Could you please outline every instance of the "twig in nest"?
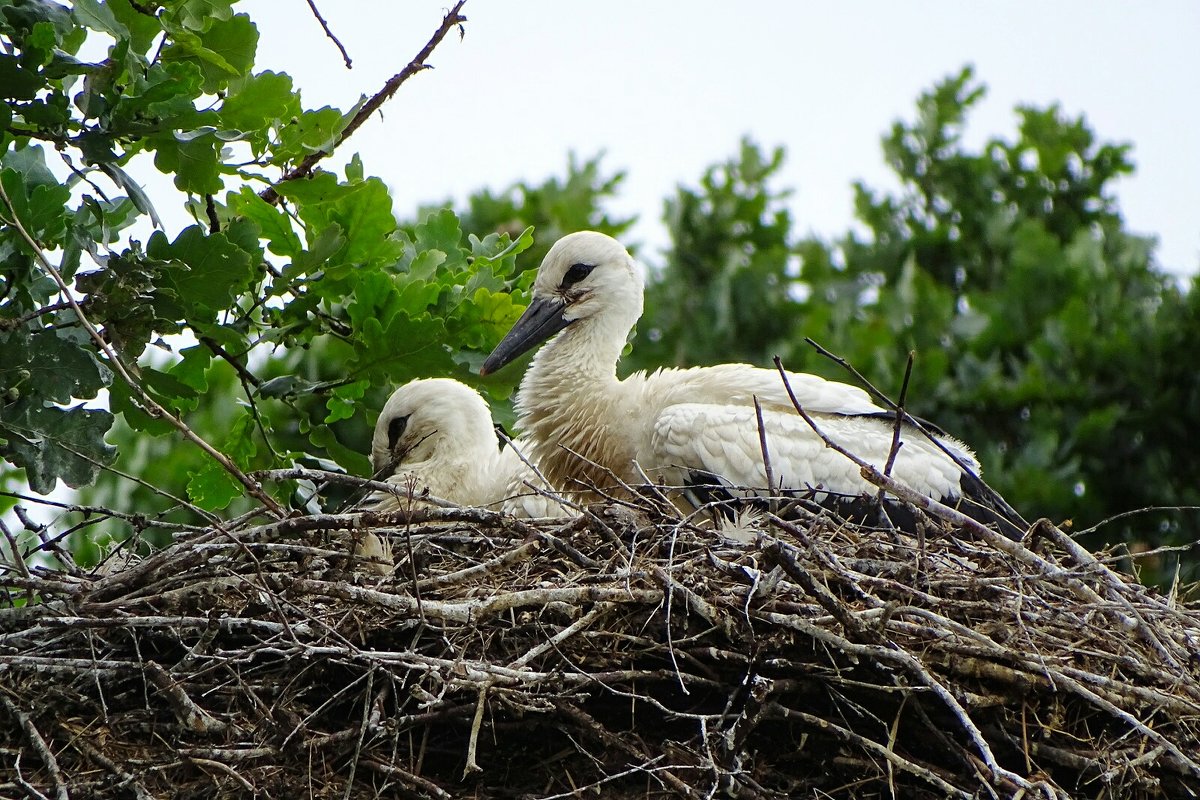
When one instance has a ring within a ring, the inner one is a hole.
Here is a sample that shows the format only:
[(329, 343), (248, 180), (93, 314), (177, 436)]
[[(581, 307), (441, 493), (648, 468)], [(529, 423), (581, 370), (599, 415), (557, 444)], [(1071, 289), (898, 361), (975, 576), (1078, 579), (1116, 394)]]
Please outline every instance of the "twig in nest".
[(89, 743), (85, 737), (73, 737), (72, 746), (89, 759), (107, 770), (120, 779), (115, 788), (131, 787), (138, 800), (153, 800), (152, 796), (139, 781), (137, 776), (125, 770), (119, 765), (104, 755)]
[(57, 760), (29, 715), (19, 709), (8, 697), (6, 693), (0, 693), (0, 702), (12, 717), (17, 721), (29, 744), (41, 759), (55, 786), (57, 800), (69, 800), (69, 796), (61, 769)]
[(385, 764), (373, 759), (363, 759), (363, 765), (386, 777), (394, 779), (414, 789), (440, 800), (452, 800), (453, 796), (431, 781), (421, 777), (418, 769), (414, 772), (402, 769), (392, 764)]
[[(561, 714), (575, 723), (585, 735), (595, 739), (604, 746), (622, 752), (644, 767), (656, 762), (659, 758), (652, 758), (624, 738), (614, 735), (587, 713), (564, 700), (560, 699), (553, 702)], [(669, 768), (654, 771), (654, 775), (664, 781), (679, 797), (694, 798), (700, 796)]]
[(243, 789), (253, 794), (257, 794), (256, 787), (246, 778), (229, 765), (216, 760), (195, 756), (189, 756), (189, 760), (196, 765), (202, 768), (213, 769), (226, 775), (232, 778), (239, 783)]
[[(1018, 519), (1020, 515), (1005, 502), (1001, 496), (989, 487), (961, 457), (945, 445), (933, 432), (942, 433), (935, 425), (911, 415), (903, 408), (903, 404), (898, 405), (880, 391), (846, 360), (830, 352), (808, 337), (805, 341), (820, 353), (851, 372), (872, 396), (894, 411), (905, 422), (911, 425), (947, 456), (968, 476), (989, 492), (1005, 512)], [(787, 382), (786, 373), (779, 357), (775, 356), (773, 360), (778, 370)], [(931, 432), (930, 427), (936, 430)]]
[(536, 658), (556, 647), (572, 636), (594, 624), (614, 606), (610, 603), (600, 603), (593, 607), (589, 612), (554, 636), (531, 649), (508, 665), (509, 669), (516, 669), (526, 665)]
[(414, 582), (414, 591), (419, 601), (419, 591), (423, 589), (428, 590), (458, 584), (466, 585), (469, 581), (478, 579), (489, 573), (509, 567), (519, 561), (527, 560), (536, 554), (542, 545), (542, 539), (536, 539), (526, 542), (512, 550), (505, 551), (493, 559), (450, 573), (446, 573), (421, 580)]
[(540, 486), (534, 484), (527, 480), (521, 482), (536, 494), (553, 500), (565, 508), (581, 513), (584, 511), (583, 507), (564, 497), (560, 494), (551, 490), (551, 484), (542, 472), (538, 465), (528, 459), (524, 453), (515, 445), (515, 441), (501, 425), (497, 424), (496, 429), (497, 434), (503, 441), (505, 446), (511, 448), (521, 462), (532, 471), (541, 482)]
[(490, 682), (485, 681), (478, 691), (478, 698), (471, 726), (466, 761), (462, 777), (465, 779), (473, 773), (482, 771), (476, 760), (476, 753), (478, 737), (480, 730), (484, 711), (487, 693), (490, 687)]
[(776, 487), (767, 441), (767, 437), (759, 398), (755, 395), (753, 399), (761, 454), (763, 462), (767, 485), (769, 509), (771, 513), (776, 513), (778, 506), (775, 495)]
[(372, 669), (367, 672), (367, 685), (363, 697), (363, 708), (361, 724), (359, 728), (352, 757), (344, 796), (345, 800), (349, 800), (354, 784), (354, 777), (362, 754), (363, 742), (371, 723), (374, 694), (373, 689), (376, 670)]
[(205, 710), (194, 703), (161, 665), (153, 661), (146, 661), (143, 671), (167, 698), (180, 723), (188, 730), (201, 735), (218, 735), (227, 731), (227, 725), (214, 717)]
[[(905, 406), (914, 360), (914, 352), (910, 351), (908, 357), (904, 376), (896, 407), (892, 441), (884, 468), (883, 474), (890, 476), (896, 459), (902, 446), (901, 433), (904, 420), (906, 415)], [(879, 503), (883, 501), (884, 493), (881, 488), (878, 494)]]
[(826, 719), (801, 711), (783, 706), (777, 702), (772, 701), (767, 704), (766, 711), (768, 716), (797, 720), (808, 726), (833, 733), (839, 738), (852, 743), (873, 755), (884, 759), (890, 767), (895, 767), (914, 776), (935, 787), (946, 797), (956, 797), (970, 800), (975, 796), (948, 783), (929, 769), (902, 757), (889, 748)]
[[(1184, 506), (1149, 506), (1119, 513), (1106, 518), (1088, 528), (1076, 531), (1073, 536), (1079, 537), (1096, 532), (1100, 528), (1111, 523), (1134, 516), (1150, 513), (1169, 511), (1200, 511), (1200, 506), (1182, 505)], [(1144, 552), (1137, 555), (1145, 555)]]

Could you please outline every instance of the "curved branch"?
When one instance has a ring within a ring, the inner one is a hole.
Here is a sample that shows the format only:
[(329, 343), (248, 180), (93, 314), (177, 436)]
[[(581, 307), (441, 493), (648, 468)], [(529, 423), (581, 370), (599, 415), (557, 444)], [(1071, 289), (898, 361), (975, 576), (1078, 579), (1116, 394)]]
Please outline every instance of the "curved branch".
[(321, 26), (327, 36), (335, 45), (342, 56), (347, 69), (352, 69), (352, 61), (346, 49), (341, 42), (331, 30), (327, 22), (321, 14), (313, 0), (306, 0), (309, 6), (311, 11)]
[(0, 184), (0, 195), (8, 212), (12, 214), (11, 223), (28, 245), (39, 262), (55, 282), (60, 292), (99, 349), (105, 354), (113, 368), (135, 393), (150, 415), (164, 419), (216, 461), (247, 490), (249, 494), (262, 503), (274, 515), (279, 518), (287, 517), (287, 513), (271, 496), (266, 493), (258, 482), (250, 478), (227, 456), (218, 450), (197, 434), (185, 423), (152, 398), (132, 375), (108, 342), (103, 338), (87, 317), (73, 293), (57, 269), (51, 264), (38, 243), (23, 225), (12, 202), (2, 184)]
[(328, 150), (310, 154), (303, 159), (300, 164), (290, 170), (274, 185), (260, 193), (260, 198), (273, 205), (279, 202), (280, 196), (276, 189), (279, 184), (309, 176), (318, 162), (330, 155), (394, 94), (403, 83), (415, 74), (433, 67), (425, 63), (434, 50), (454, 27), (462, 25), (468, 19), (459, 13), (467, 0), (459, 0), (446, 15), (441, 24), (430, 39), (414, 58), (402, 70), (387, 81), (382, 88), (363, 105)]

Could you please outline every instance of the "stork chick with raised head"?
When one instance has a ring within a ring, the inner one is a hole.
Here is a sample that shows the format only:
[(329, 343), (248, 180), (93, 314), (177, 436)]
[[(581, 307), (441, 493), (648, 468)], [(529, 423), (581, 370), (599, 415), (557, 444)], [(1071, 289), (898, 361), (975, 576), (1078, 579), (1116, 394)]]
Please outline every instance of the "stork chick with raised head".
[[(528, 309), (485, 361), (480, 374), (491, 373), (548, 339), (529, 365), (517, 397), (518, 424), (530, 439), (529, 452), (550, 483), (593, 500), (594, 488), (612, 486), (614, 476), (627, 484), (643, 483), (642, 472), (670, 487), (720, 484), (732, 494), (760, 493), (768, 484), (754, 400), (760, 404), (775, 490), (848, 511), (877, 490), (850, 459), (830, 448), (795, 410), (779, 373), (742, 364), (636, 373), (620, 381), (615, 368), (629, 333), (643, 311), (643, 281), (639, 267), (620, 243), (602, 233), (586, 231), (567, 235), (553, 245), (537, 272)], [(957, 457), (966, 470), (914, 426), (905, 423), (891, 475), (916, 490), (988, 522), (998, 522), (1006, 535), (1021, 537), (1025, 522), (978, 479), (979, 464), (964, 443), (941, 435), (938, 442)], [(882, 471), (892, 447), (895, 416), (877, 405), (861, 389), (808, 374), (788, 373), (788, 382), (801, 406), (830, 439)]]
[[(523, 443), (499, 438), (488, 405), (476, 391), (453, 379), (417, 379), (397, 389), (386, 403), (377, 421), (372, 442), (371, 460), (377, 479), (410, 488), (417, 503), (425, 493), (464, 506), (492, 508), (523, 517), (560, 517), (571, 513), (558, 503), (533, 490), (529, 485), (548, 488), (517, 452)], [(373, 510), (386, 511), (401, 507), (401, 498), (383, 492), (375, 494)]]

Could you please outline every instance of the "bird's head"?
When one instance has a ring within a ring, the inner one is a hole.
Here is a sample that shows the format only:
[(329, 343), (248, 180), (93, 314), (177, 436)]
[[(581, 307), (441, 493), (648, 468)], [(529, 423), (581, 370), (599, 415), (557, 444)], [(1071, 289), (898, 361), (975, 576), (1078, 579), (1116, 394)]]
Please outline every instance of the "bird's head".
[(496, 438), (493, 431), (490, 411), (485, 401), (476, 391), (455, 380), (447, 379), (418, 379), (400, 387), (388, 399), (376, 423), (372, 442), (371, 461), (376, 477), (382, 479), (389, 477), (402, 465), (428, 460), (436, 455), (448, 457), (457, 452), (469, 452), (471, 448), (489, 447), (494, 451)]
[(583, 324), (612, 328), (611, 337), (622, 342), (643, 311), (643, 281), (639, 266), (620, 243), (605, 234), (592, 231), (582, 231), (562, 237), (549, 250), (538, 271), (533, 287), (531, 303), (518, 321), (486, 360), (479, 373), (485, 375), (493, 372), (569, 326)]

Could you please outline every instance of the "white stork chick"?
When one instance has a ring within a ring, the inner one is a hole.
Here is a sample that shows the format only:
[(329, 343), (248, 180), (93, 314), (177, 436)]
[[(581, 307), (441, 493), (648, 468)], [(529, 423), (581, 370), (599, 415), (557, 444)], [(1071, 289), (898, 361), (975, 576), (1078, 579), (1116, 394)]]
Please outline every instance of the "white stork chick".
[[(465, 506), (486, 507), (523, 517), (557, 517), (571, 514), (565, 507), (527, 486), (547, 486), (516, 452), (523, 446), (520, 441), (506, 442), (498, 437), (488, 405), (476, 391), (453, 379), (417, 379), (399, 388), (390, 396), (379, 417), (373, 435), (371, 461), (377, 478), (406, 488), (411, 487), (417, 502), (424, 493)], [(400, 507), (403, 501), (392, 494), (376, 493), (374, 510), (385, 511)]]
[[(583, 231), (563, 237), (549, 250), (534, 280), (531, 305), (482, 365), (481, 374), (491, 373), (549, 338), (526, 371), (517, 397), (518, 423), (530, 438), (530, 454), (551, 483), (592, 499), (591, 487), (612, 486), (613, 476), (630, 485), (644, 482), (640, 471), (670, 487), (719, 483), (725, 487), (764, 487), (768, 485), (754, 404), (760, 402), (775, 489), (819, 501), (855, 500), (877, 492), (851, 460), (827, 446), (796, 411), (777, 372), (741, 364), (637, 373), (619, 381), (615, 367), (630, 331), (644, 310), (641, 270), (621, 244), (602, 233)], [(891, 448), (894, 428), (892, 413), (874, 404), (863, 390), (808, 374), (788, 373), (788, 381), (801, 407), (832, 440), (882, 471)], [(966, 472), (924, 435), (906, 423), (892, 475), (919, 492), (953, 505), (976, 494), (989, 507), (977, 515), (990, 522), (1012, 510), (978, 480), (979, 464), (965, 444), (943, 435), (938, 440), (968, 468)], [(1020, 536), (1022, 531), (1010, 520), (1006, 534)], [(992, 506), (998, 501), (1006, 511), (998, 515)], [(964, 513), (981, 510), (962, 502)]]

